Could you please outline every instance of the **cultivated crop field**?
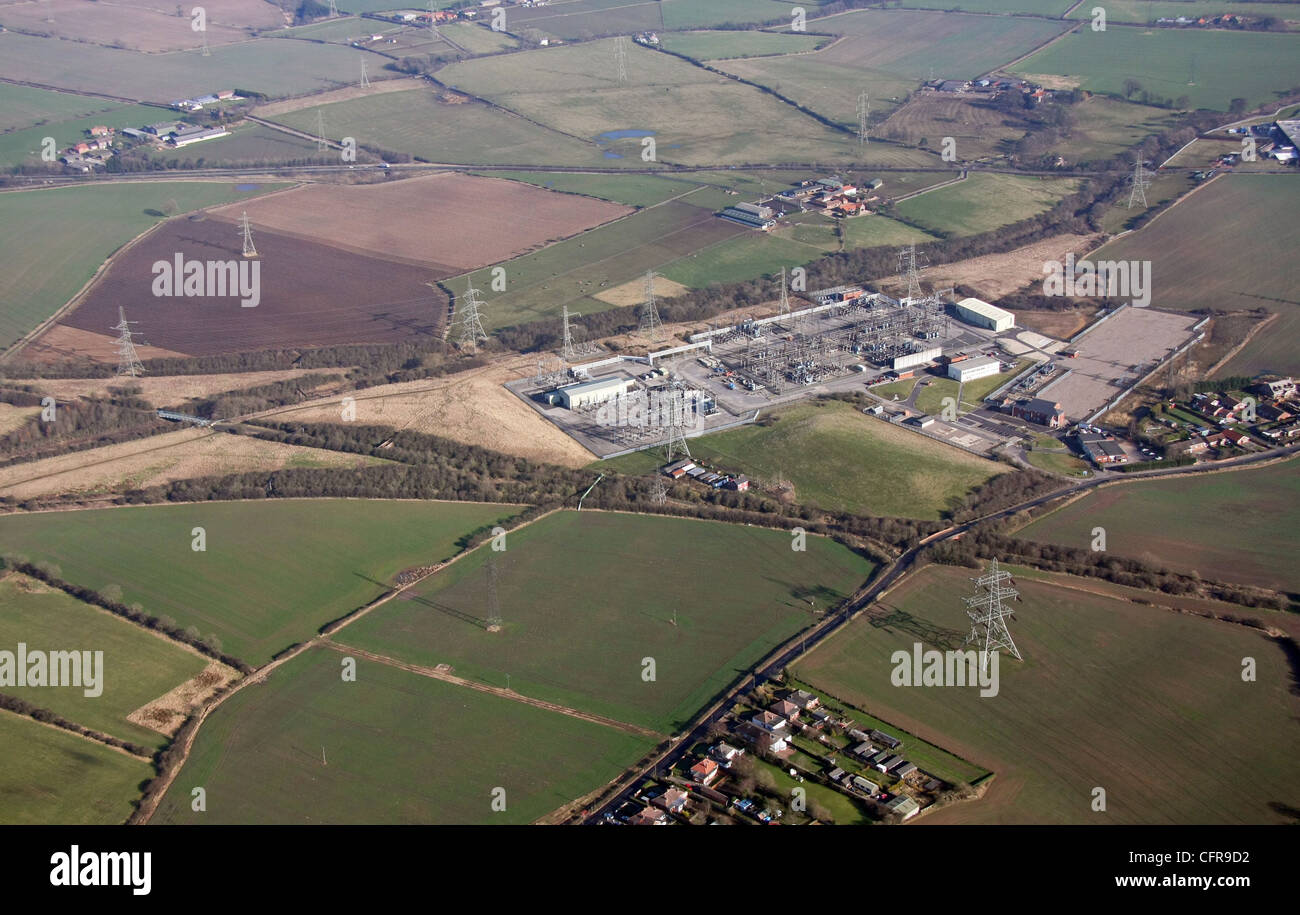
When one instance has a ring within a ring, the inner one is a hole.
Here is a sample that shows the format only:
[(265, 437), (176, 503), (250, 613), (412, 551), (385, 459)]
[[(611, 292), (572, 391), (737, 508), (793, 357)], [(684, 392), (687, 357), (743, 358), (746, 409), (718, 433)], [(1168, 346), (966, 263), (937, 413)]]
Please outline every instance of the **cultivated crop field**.
[(1021, 529), (1019, 536), (1039, 542), (1088, 548), (1098, 525), (1106, 530), (1106, 551), (1218, 580), (1245, 583), (1300, 593), (1300, 573), (1293, 562), (1295, 530), (1300, 530), (1300, 466), (1293, 460), (1263, 468), (1110, 486), (1093, 492)]
[[(873, 571), (873, 564), (830, 540), (809, 536), (806, 552), (794, 552), (787, 532), (711, 522), (613, 513), (560, 511), (509, 535), (505, 552), (480, 549), (339, 633), (339, 642), (425, 666), (448, 663), (456, 675), (495, 686), (510, 686), (514, 691), (668, 733), (678, 728), (749, 667), (813, 620), (808, 599), (824, 611), (859, 587)], [(502, 631), (489, 633), (488, 561), (495, 562)], [(644, 658), (654, 658), (654, 680), (643, 679)], [(681, 580), (683, 587), (662, 587), (670, 580)]]
[(301, 163), (313, 160), (325, 164), (336, 164), (335, 151), (319, 152), (315, 142), (260, 125), (254, 124), (238, 128), (229, 135), (178, 149), (170, 148), (149, 150), (151, 159), (172, 168), (188, 165), (195, 167), (215, 167), (258, 166), (283, 162)]
[[(1300, 4), (1291, 3), (1255, 2), (1248, 0), (1234, 0), (1227, 4), (1213, 0), (1109, 0), (1105, 6), (1107, 20), (1118, 22), (1149, 23), (1158, 18), (1171, 18), (1186, 17), (1194, 20), (1202, 16), (1216, 17), (1225, 13), (1231, 13), (1240, 16), (1265, 18), (1270, 17), (1293, 21), (1300, 20)], [(1072, 19), (1091, 19), (1091, 11), (1080, 5), (1071, 14)]]
[(0, 711), (0, 744), (11, 749), (21, 747), (21, 752), (6, 752), (6, 764), (0, 768), (0, 825), (82, 825), (123, 823), (132, 812), (132, 803), (140, 794), (140, 784), (155, 775), (150, 763), (101, 744), (5, 711)]
[[(1274, 99), (1276, 89), (1300, 84), (1300, 35), (1216, 30), (1150, 29), (1116, 26), (1099, 33), (1086, 28), (1069, 35), (1011, 68), (1028, 79), (1040, 74), (1066, 78), (1072, 83), (1090, 91), (1122, 95), (1125, 80), (1133, 79), (1154, 96), (1176, 100), (1186, 95), (1192, 105), (1226, 112), (1233, 97), (1245, 97), (1250, 108)], [(1258, 66), (1265, 59), (1270, 66)]]
[(1059, 200), (1077, 189), (1078, 183), (1073, 179), (1045, 179), (983, 173), (974, 173), (962, 181), (901, 202), (896, 208), (900, 217), (942, 235), (956, 236), (977, 234), (1033, 216), (1048, 210)]
[(202, 672), (208, 660), (191, 650), (25, 576), (12, 574), (0, 581), (0, 645), (13, 652), (20, 641), (26, 644), (29, 651), (103, 651), (102, 695), (88, 697), (80, 687), (4, 687), (4, 692), (51, 711), (79, 724), (146, 747), (163, 745), (163, 734), (128, 720), (127, 716)]
[[(357, 658), (355, 682), (343, 682), (340, 672), (345, 653), (314, 647), (274, 672), (265, 684), (240, 691), (206, 720), (187, 762), (150, 822), (161, 824), (527, 824), (612, 779), (651, 747), (649, 738)], [(192, 812), (189, 793), (195, 785), (206, 788), (207, 812)], [(505, 811), (492, 810), (493, 788), (505, 788)]]
[(669, 51), (699, 60), (712, 60), (788, 54), (814, 50), (831, 40), (822, 36), (783, 32), (735, 31), (666, 32), (661, 38), (661, 46)]
[(215, 210), (213, 214), (236, 220), (244, 210), (255, 224), (290, 236), (385, 258), (430, 266), (442, 276), (509, 259), (631, 212), (631, 208), (570, 194), (558, 194), (516, 182), (450, 173), (443, 173), (373, 185), (309, 185), (250, 204)]
[(530, 8), (512, 8), (508, 10), (507, 24), (510, 31), (517, 33), (529, 29), (560, 38), (586, 40), (598, 36), (618, 34), (628, 35), (640, 30), (660, 29), (666, 27), (661, 17), (661, 4), (655, 0), (566, 0), (562, 3), (550, 3)]
[(0, 84), (0, 131), (9, 131), (33, 125), (77, 119), (117, 108), (118, 104), (106, 100), (14, 84)]
[[(235, 185), (222, 182), (177, 182), (122, 184), (6, 193), (0, 196), (0, 343), (7, 347), (62, 307), (91, 277), (108, 256), (132, 238), (169, 215), (249, 197), (275, 189), (279, 185), (265, 185), (249, 191), (237, 191)], [(49, 239), (69, 237), (74, 232), (78, 244), (52, 246)], [(93, 330), (105, 334), (110, 326), (96, 326)]]
[(152, 265), (159, 261), (172, 263), (179, 252), (186, 260), (241, 261), (241, 233), (236, 221), (216, 218), (173, 219), (117, 257), (73, 311), (62, 318), (59, 324), (102, 334), (118, 322), (118, 307), (125, 304), (145, 342), (177, 352), (195, 355), (291, 347), (405, 340), (414, 335), (437, 337), (446, 317), (446, 297), (425, 285), (431, 277), (454, 272), (448, 267), (419, 266), (363, 255), (277, 233), (253, 224), (254, 240), (260, 256), (260, 302), (245, 308), (239, 296), (154, 296)]
[[(204, 36), (193, 29), (189, 11), (183, 16), (142, 7), (127, 10), (116, 4), (88, 3), (83, 0), (42, 0), (38, 3), (20, 2), (7, 3), (0, 10), (6, 25), (10, 28), (73, 42), (95, 44), (134, 51), (155, 52), (200, 48)], [(216, 14), (207, 20), (206, 37), (210, 48), (247, 39), (250, 32), (224, 25)], [(273, 27), (282, 21), (271, 4), (260, 4), (266, 11), (259, 24), (265, 27)]]
[(595, 173), (493, 170), (488, 176), (522, 182), (559, 192), (585, 195), (641, 208), (651, 206), (690, 192), (699, 187), (687, 181), (642, 174), (615, 175)]
[(753, 161), (758, 148), (769, 161), (799, 161), (813, 145), (827, 162), (856, 159), (856, 145), (847, 134), (838, 133), (763, 92), (709, 72), (677, 58), (632, 44), (627, 50), (628, 82), (621, 83), (614, 63), (614, 41), (603, 40), (451, 64), (439, 71), (439, 79), (571, 136), (593, 140), (611, 132), (633, 132), (637, 135), (610, 139), (606, 156), (621, 156), (640, 162), (642, 134), (655, 136), (657, 162), (693, 164), (742, 164)]
[[(810, 240), (813, 233), (796, 229), (792, 232), (784, 231), (779, 235), (747, 230), (743, 235), (725, 241), (710, 249), (686, 255), (664, 267), (663, 275), (669, 279), (693, 288), (704, 288), (711, 284), (736, 282), (779, 272), (782, 267), (790, 268), (808, 263), (824, 253), (837, 249), (834, 240), (825, 236)], [(779, 288), (779, 281), (772, 288)]]
[[(691, 453), (726, 468), (771, 481), (779, 476), (793, 484), (796, 497), (801, 503), (870, 515), (938, 519), (953, 498), (959, 498), (1000, 471), (1002, 466), (862, 414), (847, 402), (827, 401), (799, 405), (775, 412), (772, 426), (752, 424), (691, 440)], [(609, 463), (618, 469), (620, 458)]]
[[(118, 583), (124, 604), (141, 603), (148, 614), (172, 616), (180, 626), (196, 626), (203, 634), (216, 633), (228, 654), (252, 664), (264, 662), (281, 649), (313, 635), (319, 627), (356, 609), (383, 592), (394, 575), (405, 568), (434, 563), (455, 554), (457, 539), (483, 526), (491, 527), (514, 514), (513, 508), (496, 504), (323, 499), (187, 504), (0, 516), (0, 552), (56, 563), (63, 579), (96, 590)], [(205, 529), (206, 551), (192, 550), (193, 528)]]
[[(947, 808), (927, 821), (942, 823), (1058, 823), (1103, 824), (1277, 823), (1286, 818), (1274, 805), (1295, 805), (1300, 738), (1294, 724), (1300, 701), (1291, 692), (1293, 676), (1282, 649), (1258, 631), (1117, 599), (1092, 580), (1053, 575), (1050, 582), (1015, 578), (1023, 598), (1009, 627), (1025, 661), (1000, 657), (999, 695), (983, 698), (973, 688), (904, 688), (891, 685), (892, 653), (922, 642), (925, 649), (959, 649), (970, 627), (961, 598), (972, 594), (971, 569), (932, 565), (893, 590), (880, 605), (808, 655), (794, 667), (798, 677), (997, 773), (984, 799)], [(1258, 661), (1258, 681), (1242, 681), (1242, 657)], [(1226, 746), (1232, 747), (1231, 778), (1214, 761)], [(1107, 811), (1092, 811), (1093, 788), (1106, 789)]]
[[(594, 142), (563, 133), (478, 102), (446, 103), (425, 88), (366, 96), (276, 115), (275, 121), (312, 134), (317, 128), (318, 111), (323, 115), (326, 134), (332, 137), (354, 136), (361, 146), (370, 145), (415, 156), (423, 161), (492, 165), (615, 165), (619, 163), (605, 160)], [(627, 164), (641, 164), (638, 158)]]
[[(1300, 269), (1292, 255), (1294, 246), (1286, 233), (1258, 232), (1260, 226), (1281, 224), (1300, 204), (1300, 183), (1288, 175), (1231, 175), (1216, 179), (1135, 233), (1107, 244), (1094, 255), (1094, 259), (1152, 260), (1152, 305), (1172, 309), (1217, 308), (1247, 310), (1262, 307), (1279, 313), (1279, 318), (1221, 370), (1221, 374), (1253, 374), (1264, 371), (1300, 372), (1300, 360), (1295, 343), (1300, 337)], [(1226, 246), (1221, 243), (1224, 237), (1249, 237), (1250, 244)]]

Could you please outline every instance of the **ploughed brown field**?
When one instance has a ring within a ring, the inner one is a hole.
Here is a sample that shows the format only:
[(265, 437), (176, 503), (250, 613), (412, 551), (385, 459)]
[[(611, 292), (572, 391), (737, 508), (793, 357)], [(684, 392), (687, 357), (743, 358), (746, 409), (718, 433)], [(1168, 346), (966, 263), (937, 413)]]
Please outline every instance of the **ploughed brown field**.
[(245, 210), (254, 225), (358, 253), (372, 254), (396, 261), (425, 265), (454, 274), (501, 262), (633, 212), (633, 208), (579, 195), (560, 193), (509, 180), (446, 173), (373, 185), (311, 185), (213, 210), (214, 215), (237, 220)]
[(440, 336), (449, 308), (445, 294), (425, 284), (450, 273), (367, 256), (276, 233), (253, 224), (254, 241), (260, 256), (260, 304), (243, 308), (239, 296), (158, 297), (153, 294), (155, 261), (173, 262), (178, 252), (187, 260), (241, 261), (241, 233), (235, 222), (210, 217), (200, 220), (176, 218), (121, 254), (87, 293), (83, 302), (51, 330), (57, 334), (60, 325), (104, 335), (118, 320), (118, 306), (123, 306), (140, 343), (190, 355), (358, 343), (388, 343), (420, 336)]

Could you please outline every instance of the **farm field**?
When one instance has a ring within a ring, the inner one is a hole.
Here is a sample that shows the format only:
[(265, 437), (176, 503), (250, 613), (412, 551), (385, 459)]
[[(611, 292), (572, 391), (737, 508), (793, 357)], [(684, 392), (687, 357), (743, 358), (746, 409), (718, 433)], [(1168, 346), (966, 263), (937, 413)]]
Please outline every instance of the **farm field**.
[(538, 30), (546, 35), (566, 39), (588, 40), (594, 37), (619, 34), (628, 35), (641, 30), (663, 29), (665, 25), (661, 17), (661, 4), (655, 0), (566, 0), (562, 3), (554, 2), (530, 8), (513, 8), (508, 11), (507, 23), (509, 30), (516, 33), (529, 29)]
[[(186, 504), (0, 516), (0, 552), (57, 564), (64, 580), (96, 590), (119, 583), (125, 604), (139, 602), (150, 615), (170, 615), (180, 624), (218, 635), (226, 653), (252, 664), (264, 662), (281, 649), (313, 635), (319, 627), (356, 609), (383, 592), (394, 575), (405, 568), (437, 562), (455, 554), (457, 539), (483, 526), (492, 526), (516, 513), (512, 507), (495, 504), (320, 499)], [(205, 528), (206, 551), (192, 550), (193, 528)]]
[[(86, 495), (120, 493), (198, 477), (245, 472), (269, 472), (290, 468), (356, 468), (385, 463), (373, 457), (260, 440), (252, 437), (208, 432), (192, 427), (98, 448), (90, 458), (84, 451), (0, 467), (0, 494), (17, 499), (30, 499), (57, 494), (75, 493)], [(339, 419), (339, 408), (333, 408), (330, 419)]]
[(254, 306), (244, 306), (239, 295), (174, 297), (153, 295), (153, 263), (172, 262), (179, 253), (189, 260), (240, 261), (242, 235), (236, 221), (207, 217), (197, 221), (187, 218), (171, 220), (118, 257), (87, 292), (81, 303), (58, 322), (63, 326), (102, 334), (118, 322), (118, 306), (129, 302), (128, 313), (147, 344), (190, 355), (365, 342), (392, 342), (416, 335), (437, 336), (446, 317), (446, 298), (426, 285), (432, 276), (448, 276), (455, 269), (445, 265), (418, 266), (361, 254), (271, 231), (253, 222), (252, 229), (259, 256), (260, 299)]
[[(1171, 18), (1186, 17), (1194, 19), (1204, 16), (1216, 17), (1225, 13), (1251, 17), (1275, 17), (1283, 20), (1300, 21), (1300, 4), (1291, 3), (1253, 2), (1246, 0), (1233, 0), (1226, 4), (1212, 0), (1111, 0), (1105, 5), (1107, 21), (1141, 23), (1149, 23), (1158, 18)], [(1070, 19), (1090, 19), (1090, 12), (1081, 6), (1072, 12)]]
[[(340, 673), (344, 653), (314, 647), (275, 671), (264, 685), (239, 691), (204, 722), (188, 760), (150, 822), (158, 824), (526, 824), (606, 783), (650, 748), (650, 739), (359, 658), (354, 682), (343, 682)], [(207, 791), (207, 812), (191, 811), (190, 789), (202, 785)], [(505, 788), (506, 810), (492, 811), (493, 789)]]
[[(0, 343), (9, 346), (63, 306), (79, 290), (109, 256), (129, 240), (171, 214), (255, 196), (283, 185), (264, 185), (248, 191), (238, 191), (233, 183), (188, 181), (121, 184), (6, 193), (0, 196)], [(77, 245), (51, 246), (49, 240), (76, 231)], [(94, 328), (99, 332), (108, 332), (109, 326)]]
[[(1003, 470), (1002, 466), (864, 415), (846, 402), (826, 401), (786, 408), (772, 414), (776, 421), (771, 426), (749, 425), (691, 440), (691, 453), (721, 466), (767, 480), (781, 477), (793, 484), (797, 500), (831, 510), (844, 510), (868, 515), (939, 519), (952, 498), (958, 498)], [(619, 470), (619, 458), (607, 463)]]
[(473, 54), (487, 54), (502, 50), (517, 48), (519, 44), (518, 40), (505, 33), (492, 31), (487, 24), (475, 24), (467, 22), (454, 22), (438, 26), (440, 33)]
[(11, 574), (0, 580), (0, 645), (13, 652), (21, 641), (30, 651), (103, 651), (102, 695), (87, 697), (82, 687), (4, 687), (3, 692), (49, 710), (79, 724), (146, 747), (162, 747), (166, 738), (159, 732), (129, 720), (127, 716), (202, 672), (209, 660), (143, 628), (25, 576)]
[(1077, 189), (1078, 183), (1075, 179), (1044, 179), (974, 172), (961, 182), (901, 202), (895, 207), (899, 216), (941, 235), (953, 236), (972, 235), (1000, 227), (1047, 211), (1059, 200)]
[[(794, 666), (798, 677), (997, 773), (984, 799), (951, 807), (926, 820), (935, 823), (1078, 823), (1082, 824), (1277, 823), (1285, 818), (1272, 805), (1294, 803), (1300, 742), (1294, 723), (1298, 699), (1289, 693), (1292, 676), (1282, 651), (1262, 634), (1240, 626), (1179, 614), (1091, 592), (1092, 580), (1056, 576), (1051, 583), (1016, 577), (1022, 598), (1010, 628), (1025, 661), (1000, 657), (999, 695), (982, 699), (976, 689), (899, 688), (891, 685), (892, 653), (923, 642), (925, 648), (958, 649), (970, 625), (960, 598), (972, 594), (971, 569), (931, 565), (893, 590), (883, 602)], [(1207, 763), (1224, 744), (1233, 746), (1232, 778)], [(1244, 655), (1258, 660), (1258, 682), (1244, 683), (1240, 675)], [(1090, 809), (1094, 785), (1107, 789), (1107, 810), (1100, 814)]]
[[(53, 137), (56, 144), (56, 154), (61, 155), (69, 147), (88, 138), (85, 132), (93, 126), (102, 125), (116, 128), (141, 126), (169, 117), (168, 112), (156, 107), (137, 105), (112, 105), (96, 99), (105, 109), (88, 116), (75, 117), (0, 134), (0, 166), (36, 165), (41, 163), (42, 146), (45, 136)], [(49, 95), (63, 95), (57, 92)]]
[(140, 795), (140, 784), (155, 775), (151, 764), (106, 746), (5, 711), (0, 711), (0, 744), (8, 748), (22, 747), (22, 752), (6, 753), (6, 765), (0, 768), (0, 825), (66, 825), (123, 824), (132, 812), (132, 802)]
[(811, 243), (799, 239), (799, 235), (789, 238), (752, 230), (744, 230), (745, 234), (725, 241), (709, 249), (683, 256), (663, 268), (662, 273), (666, 278), (693, 288), (703, 288), (716, 283), (728, 283), (751, 279), (764, 275), (779, 273), (781, 266), (789, 268), (807, 263), (836, 248), (835, 240), (828, 238)]
[[(473, 101), (454, 104), (444, 102), (426, 88), (360, 97), (276, 115), (276, 122), (310, 133), (316, 131), (318, 111), (323, 115), (327, 135), (333, 137), (354, 136), (360, 146), (372, 146), (408, 154), (424, 161), (486, 165), (617, 165), (603, 158), (595, 143), (575, 137)], [(627, 164), (640, 164), (639, 157)]]
[(788, 54), (814, 50), (831, 40), (822, 36), (783, 32), (733, 31), (715, 31), (672, 32), (661, 35), (661, 46), (669, 51), (701, 61)]
[[(704, 28), (726, 25), (778, 24), (788, 26), (792, 20), (791, 4), (782, 0), (712, 0), (702, 3), (691, 0), (666, 0), (662, 3), (663, 29), (681, 29)], [(817, 15), (816, 7), (821, 5), (820, 0), (803, 4), (809, 20)]]
[(585, 195), (641, 208), (655, 205), (700, 187), (688, 181), (641, 174), (613, 175), (593, 173), (494, 170), (480, 174), (521, 182), (559, 192)]
[(260, 201), (214, 210), (212, 214), (235, 220), (245, 211), (255, 225), (297, 238), (398, 261), (429, 266), (444, 275), (503, 261), (633, 212), (630, 208), (571, 194), (559, 194), (517, 182), (448, 172), (372, 185), (307, 185)]
[(1075, 121), (1066, 138), (1052, 152), (1062, 157), (1070, 164), (1085, 163), (1121, 155), (1148, 136), (1166, 131), (1177, 122), (1177, 117), (1166, 110), (1098, 95), (1071, 106), (1069, 110)]
[[(1243, 97), (1250, 108), (1274, 99), (1277, 88), (1300, 84), (1300, 36), (1274, 33), (1217, 30), (1147, 29), (1119, 26), (1096, 33), (1087, 28), (1065, 37), (1010, 69), (1030, 79), (1042, 75), (1059, 78), (1090, 91), (1122, 95), (1124, 82), (1132, 78), (1155, 97), (1173, 100), (1186, 96), (1192, 106), (1226, 111), (1233, 97)], [(1276, 64), (1261, 68), (1259, 60), (1268, 60)]]
[[(826, 538), (808, 537), (806, 553), (793, 553), (789, 533), (723, 523), (627, 514), (562, 511), (511, 534), (504, 554), (480, 549), (339, 633), (339, 642), (422, 665), (450, 664), (454, 674), (494, 686), (509, 686), (517, 692), (668, 733), (676, 730), (756, 661), (811, 622), (808, 599), (825, 609), (855, 591), (873, 572), (873, 564)], [(487, 561), (495, 562), (502, 631), (488, 632)], [(690, 583), (687, 589), (663, 589), (659, 585), (672, 574)], [(654, 659), (654, 680), (642, 679), (646, 657)]]
[(1088, 548), (1096, 526), (1105, 528), (1107, 552), (1155, 563), (1186, 573), (1194, 571), (1207, 578), (1249, 584), (1300, 593), (1300, 574), (1292, 561), (1294, 533), (1300, 526), (1300, 463), (1294, 460), (1267, 467), (1167, 480), (1135, 482), (1105, 487), (1037, 520), (1019, 531), (1018, 536), (1038, 542)]
[[(1230, 175), (1217, 179), (1136, 232), (1105, 245), (1092, 258), (1152, 260), (1152, 306), (1174, 309), (1208, 308), (1246, 310), (1262, 307), (1280, 313), (1277, 320), (1220, 370), (1220, 374), (1255, 374), (1266, 370), (1286, 374), (1300, 372), (1295, 343), (1300, 337), (1300, 272), (1287, 236), (1257, 231), (1262, 226), (1275, 224), (1300, 205), (1300, 182), (1283, 175)], [(1250, 237), (1251, 244), (1226, 248), (1218, 241), (1235, 233)]]
[(253, 166), (277, 163), (301, 163), (312, 160), (333, 165), (336, 161), (336, 151), (320, 152), (314, 142), (263, 126), (255, 124), (238, 128), (229, 135), (178, 149), (150, 150), (150, 158), (171, 168), (180, 167)]
[(199, 67), (194, 64), (196, 52), (146, 56), (137, 52), (56, 39), (35, 37), (11, 32), (0, 33), (0, 78), (22, 81), (39, 72), (47, 85), (61, 89), (94, 91), (133, 100), (169, 103), (173, 98), (203, 94), (221, 87), (254, 90), (273, 97), (301, 94), (351, 84), (358, 78), (361, 60), (367, 60), (376, 74), (381, 73), (383, 58), (364, 51), (331, 44), (282, 39), (263, 39), (211, 47), (211, 56)]
[(99, 112), (107, 112), (122, 106), (111, 101), (32, 87), (5, 83), (0, 85), (0, 131), (7, 132), (40, 124), (54, 123), (88, 117)]
[(902, 0), (899, 6), (906, 8), (933, 9), (955, 9), (967, 12), (986, 13), (1024, 13), (1045, 16), (1061, 16), (1072, 4), (1072, 0)]
[[(592, 297), (601, 290), (619, 285), (683, 257), (745, 233), (744, 227), (717, 218), (711, 211), (676, 201), (633, 214), (615, 224), (607, 225), (506, 263), (507, 292), (489, 297), (483, 320), (488, 329), (558, 316), (563, 303), (586, 314), (613, 307)], [(483, 270), (470, 275), (478, 289), (491, 289), (491, 271)], [(465, 278), (457, 278), (444, 284), (458, 292), (464, 288)]]
[(763, 92), (709, 72), (680, 59), (632, 44), (627, 50), (628, 83), (622, 85), (611, 65), (614, 44), (611, 39), (454, 63), (439, 71), (439, 80), (500, 105), (571, 136), (601, 141), (606, 158), (620, 157), (640, 163), (643, 135), (655, 137), (657, 162), (687, 164), (744, 164), (752, 161), (758, 148), (769, 161), (799, 161), (813, 145), (827, 162), (856, 160), (857, 146), (847, 134), (838, 133)]
[[(193, 29), (190, 15), (179, 16), (174, 13), (137, 4), (128, 10), (116, 4), (85, 3), (80, 0), (42, 0), (38, 3), (12, 2), (3, 5), (4, 23), (8, 28), (37, 33), (70, 42), (93, 44), (139, 52), (162, 52), (201, 48), (204, 36)], [(206, 38), (210, 48), (249, 38), (253, 30), (238, 27), (242, 25), (272, 28), (283, 23), (278, 12), (271, 4), (244, 4), (239, 16), (233, 17), (224, 9), (207, 18)], [(250, 15), (255, 7), (260, 7), (260, 15)]]

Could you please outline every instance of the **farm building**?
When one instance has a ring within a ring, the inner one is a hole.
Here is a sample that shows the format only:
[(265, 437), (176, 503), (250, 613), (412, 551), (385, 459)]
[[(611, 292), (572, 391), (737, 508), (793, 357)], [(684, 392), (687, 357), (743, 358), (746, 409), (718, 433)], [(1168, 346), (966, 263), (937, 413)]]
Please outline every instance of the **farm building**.
[(1014, 315), (1010, 312), (973, 297), (968, 297), (956, 303), (955, 307), (958, 317), (965, 322), (999, 332), (1008, 330), (1015, 326)]
[(1067, 422), (1060, 403), (1050, 401), (1043, 398), (1034, 398), (1028, 401), (1013, 403), (1008, 410), (1012, 416), (1054, 429), (1059, 428)]
[(854, 776), (852, 780), (854, 787), (870, 796), (875, 796), (879, 791), (879, 786), (867, 779), (861, 776)]
[(873, 729), (868, 735), (870, 739), (891, 749), (896, 749), (902, 746), (901, 740), (878, 730)]
[(916, 801), (905, 795), (898, 795), (884, 805), (889, 812), (900, 814), (903, 820), (909, 819), (917, 814), (920, 808)]
[(173, 146), (180, 148), (195, 143), (230, 135), (228, 130), (218, 127), (216, 128), (187, 128), (176, 133), (169, 141)]
[(764, 216), (753, 213), (741, 208), (753, 206), (746, 204), (740, 204), (725, 209), (718, 215), (722, 218), (748, 227), (766, 231), (776, 224), (775, 220), (770, 217), (771, 209), (764, 207), (753, 207), (754, 209), (766, 210), (768, 215)]
[(997, 357), (985, 356), (952, 363), (948, 366), (948, 377), (963, 383), (992, 375), (998, 374), (1001, 370), (1001, 362)]
[(568, 409), (575, 410), (588, 406), (598, 404), (626, 393), (630, 382), (626, 379), (613, 377), (574, 384), (559, 388), (556, 392), (561, 404)]
[(934, 361), (941, 355), (941, 348), (933, 347), (918, 352), (894, 357), (891, 367), (894, 371), (912, 368)]

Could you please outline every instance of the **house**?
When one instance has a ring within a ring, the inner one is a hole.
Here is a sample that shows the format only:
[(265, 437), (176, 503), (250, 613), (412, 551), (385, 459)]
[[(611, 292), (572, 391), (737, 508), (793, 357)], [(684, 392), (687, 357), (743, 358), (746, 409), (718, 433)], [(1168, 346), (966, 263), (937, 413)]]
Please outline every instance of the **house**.
[(1252, 443), (1252, 439), (1244, 433), (1233, 429), (1223, 430), (1221, 436), (1232, 444), (1239, 447), (1244, 447)]
[(1009, 411), (1012, 416), (1053, 429), (1059, 428), (1066, 423), (1066, 418), (1060, 403), (1040, 398), (1034, 398), (1028, 401), (1012, 403)]
[(806, 710), (811, 710), (815, 709), (820, 705), (820, 701), (817, 696), (805, 690), (800, 689), (789, 694), (786, 698), (800, 708)]
[(797, 720), (801, 712), (801, 708), (789, 701), (784, 699), (776, 702), (770, 708), (772, 712), (792, 722)]
[(1283, 406), (1272, 404), (1263, 404), (1258, 407), (1256, 413), (1257, 417), (1261, 420), (1269, 422), (1280, 422), (1291, 418), (1293, 414)]
[(670, 813), (679, 814), (683, 812), (689, 797), (686, 791), (673, 787), (665, 790), (651, 800), (652, 804)]
[(80, 142), (71, 147), (72, 151), (79, 155), (83, 155), (91, 150), (91, 148), (89, 144), (85, 142)]
[(874, 796), (879, 793), (880, 788), (877, 784), (861, 776), (853, 776), (852, 783), (854, 787), (870, 796)]
[(1190, 438), (1185, 440), (1172, 443), (1166, 446), (1165, 451), (1167, 456), (1173, 458), (1204, 453), (1208, 448), (1208, 443), (1202, 438)]
[(647, 805), (628, 818), (629, 825), (667, 825), (671, 824), (671, 819), (666, 812)]
[(782, 730), (772, 731), (759, 727), (752, 721), (746, 724), (745, 735), (752, 743), (756, 745), (761, 753), (767, 753), (780, 754), (784, 753), (790, 748), (786, 738), (786, 732)]
[(784, 736), (788, 733), (786, 729), (787, 721), (782, 717), (770, 711), (758, 712), (750, 721), (756, 727), (775, 736)]
[(911, 798), (904, 795), (899, 795), (894, 798), (885, 804), (885, 808), (891, 813), (898, 813), (904, 821), (918, 814), (920, 808), (918, 803)]
[(902, 741), (892, 736), (878, 730), (873, 729), (870, 733), (869, 736), (872, 741), (879, 743), (892, 750), (897, 749), (902, 746)]
[(689, 769), (691, 780), (699, 784), (708, 785), (718, 776), (720, 769), (719, 763), (712, 759), (705, 758), (700, 760)]
[(100, 125), (102, 126), (92, 126), (89, 130), (90, 135), (93, 137), (102, 137), (109, 136), (113, 133), (113, 129), (109, 127)]
[(730, 768), (734, 761), (740, 756), (744, 755), (744, 750), (730, 745), (724, 742), (720, 742), (710, 749), (710, 755), (721, 763), (723, 768)]
[(1296, 383), (1292, 378), (1288, 377), (1271, 381), (1266, 381), (1255, 384), (1251, 390), (1268, 397), (1276, 399), (1287, 397), (1296, 392)]

